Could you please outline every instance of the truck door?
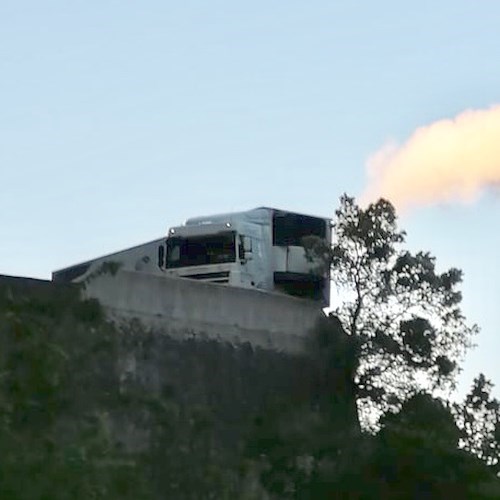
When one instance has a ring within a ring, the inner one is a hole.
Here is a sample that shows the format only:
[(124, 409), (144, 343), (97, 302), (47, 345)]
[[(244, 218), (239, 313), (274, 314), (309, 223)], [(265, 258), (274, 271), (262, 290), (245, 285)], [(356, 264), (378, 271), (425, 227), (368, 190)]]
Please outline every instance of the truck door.
[(261, 289), (265, 287), (264, 273), (262, 261), (263, 257), (262, 252), (261, 243), (259, 239), (248, 235), (239, 235), (239, 243), (238, 247), (241, 281), (242, 281), (241, 285), (249, 288), (257, 288)]
[(253, 242), (251, 237), (246, 235), (240, 234), (238, 237), (238, 257), (240, 272), (241, 285), (245, 287), (255, 287), (255, 282), (253, 272), (254, 263)]

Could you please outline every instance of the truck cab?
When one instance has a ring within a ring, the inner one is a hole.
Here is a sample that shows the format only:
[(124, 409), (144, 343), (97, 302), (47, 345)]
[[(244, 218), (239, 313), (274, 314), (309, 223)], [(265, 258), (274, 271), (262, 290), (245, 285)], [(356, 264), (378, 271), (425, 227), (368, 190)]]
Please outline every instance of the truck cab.
[(279, 292), (319, 300), (328, 306), (329, 298), (329, 277), (324, 273), (319, 273), (317, 263), (307, 261), (302, 239), (307, 236), (317, 236), (331, 242), (330, 220), (266, 207), (261, 207), (249, 211), (193, 218), (186, 221), (185, 225), (170, 228), (164, 244), (158, 248), (158, 266), (169, 276), (186, 278), (240, 287)]

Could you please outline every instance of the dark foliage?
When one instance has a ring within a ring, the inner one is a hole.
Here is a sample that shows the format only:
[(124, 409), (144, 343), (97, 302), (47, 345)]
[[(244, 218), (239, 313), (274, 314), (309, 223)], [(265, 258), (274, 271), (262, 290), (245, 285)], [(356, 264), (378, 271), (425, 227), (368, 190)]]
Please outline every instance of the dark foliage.
[(468, 326), (460, 310), (461, 294), (458, 288), (463, 276), (457, 268), (438, 273), (434, 258), (427, 252), (413, 253), (403, 248), (405, 233), (398, 229), (394, 207), (387, 201), (382, 199), (362, 210), (351, 197), (343, 196), (334, 221), (335, 242), (329, 249), (318, 239), (310, 238), (306, 246), (311, 259), (320, 259), (331, 268), (332, 282), (336, 287), (338, 307), (332, 312), (357, 351), (358, 360), (351, 384), (355, 384), (355, 394), (365, 425), (377, 425), (373, 416), (397, 408), (413, 394), (421, 390), (450, 389), (454, 385), (456, 369), (477, 330), (476, 326)]
[(463, 403), (454, 405), (454, 413), (460, 432), (461, 445), (466, 450), (484, 460), (496, 473), (500, 475), (500, 402), (490, 394), (494, 385), (481, 374), (474, 381), (471, 389)]

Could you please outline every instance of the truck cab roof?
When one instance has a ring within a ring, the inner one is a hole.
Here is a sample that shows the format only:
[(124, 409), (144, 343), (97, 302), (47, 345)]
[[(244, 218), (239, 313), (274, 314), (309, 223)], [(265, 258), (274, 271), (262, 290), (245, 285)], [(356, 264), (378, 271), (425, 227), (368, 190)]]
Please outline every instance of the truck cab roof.
[(185, 223), (186, 226), (191, 225), (217, 224), (224, 223), (231, 223), (237, 220), (256, 223), (266, 223), (271, 220), (274, 214), (284, 215), (288, 214), (326, 220), (324, 221), (330, 222), (331, 218), (314, 216), (275, 208), (262, 206), (246, 211), (217, 214), (196, 217), (187, 219)]

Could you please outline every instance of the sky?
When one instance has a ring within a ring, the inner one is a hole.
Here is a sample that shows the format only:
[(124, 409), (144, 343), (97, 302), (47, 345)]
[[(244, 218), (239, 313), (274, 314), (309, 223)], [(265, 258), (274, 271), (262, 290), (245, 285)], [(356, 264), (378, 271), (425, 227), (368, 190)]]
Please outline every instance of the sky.
[[(382, 0), (377, 2), (278, 0), (249, 2), (144, 0), (140, 2), (110, 0), (40, 1), (0, 1), (0, 273), (49, 279), (53, 270), (160, 237), (192, 216), (248, 209), (263, 205), (332, 217), (342, 192), (361, 197), (372, 184), (370, 167), (375, 154), (390, 145), (402, 154), (383, 168), (397, 176), (404, 171), (400, 159), (410, 154), (415, 132), (473, 109), (487, 112), (500, 103), (500, 2), (454, 0), (407, 2)], [(439, 268), (460, 267), (464, 272), (464, 313), (483, 330), (476, 338), (477, 349), (469, 353), (460, 379), (463, 392), (480, 371), (498, 384), (494, 392), (500, 397), (500, 368), (497, 362), (500, 345), (500, 268), (498, 264), (500, 192), (491, 176), (469, 196), (419, 198), (409, 207), (401, 205), (400, 224), (407, 232), (409, 248), (433, 252)], [(400, 182), (410, 186), (424, 174), (418, 168)], [(500, 138), (500, 129), (491, 125), (491, 143)], [(464, 166), (460, 178), (476, 169), (473, 161)], [(459, 133), (450, 141), (453, 150), (463, 142)], [(500, 158), (490, 153), (496, 173)], [(481, 147), (470, 155), (482, 159)]]

